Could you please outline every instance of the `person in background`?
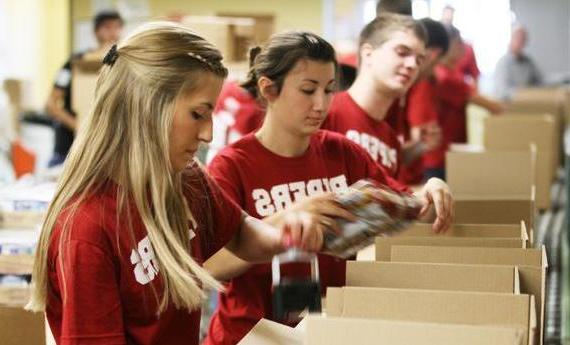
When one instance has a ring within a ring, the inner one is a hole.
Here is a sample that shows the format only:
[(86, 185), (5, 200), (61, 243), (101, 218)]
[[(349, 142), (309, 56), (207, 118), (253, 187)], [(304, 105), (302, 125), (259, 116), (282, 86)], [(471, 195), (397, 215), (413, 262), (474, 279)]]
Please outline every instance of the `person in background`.
[(399, 102), (417, 78), (420, 67), (425, 58), (425, 46), (426, 34), (422, 25), (410, 17), (388, 12), (377, 17), (363, 28), (360, 35), (359, 46), (359, 71), (355, 81), (347, 91), (337, 93), (333, 98), (327, 119), (323, 124), (322, 128), (340, 133), (364, 148), (376, 162), (384, 167), (396, 179), (403, 163), (407, 163), (413, 160), (410, 156), (415, 155), (413, 145), (402, 147), (396, 131), (386, 119), (392, 113), (402, 111)]
[(526, 28), (520, 25), (515, 25), (512, 30), (512, 35), (508, 51), (498, 62), (496, 66), (494, 78), (495, 84), (495, 95), (499, 98), (506, 101), (511, 99), (517, 88), (528, 86), (534, 86), (539, 85), (542, 81), (542, 77), (540, 71), (531, 57), (524, 53), (524, 49), (528, 40), (528, 34)]
[(376, 15), (379, 16), (382, 14), (391, 13), (399, 14), (408, 16), (412, 16), (412, 0), (378, 0), (376, 7)]
[(449, 50), (435, 69), (435, 74), (437, 82), (437, 98), (440, 104), (439, 117), (439, 124), (442, 130), (442, 144), (439, 148), (427, 154), (430, 158), (424, 161), (426, 178), (434, 177), (445, 178), (445, 154), (451, 143), (467, 143), (467, 104), (472, 103), (481, 106), (492, 114), (497, 114), (502, 112), (504, 108), (503, 104), (495, 100), (482, 95), (477, 91), (471, 83), (466, 82), (462, 73), (456, 69), (456, 65), (463, 53), (463, 45), (459, 30), (454, 27), (447, 27), (449, 38)]
[[(358, 145), (340, 134), (319, 129), (326, 116), (336, 84), (336, 53), (329, 43), (317, 35), (306, 32), (285, 32), (273, 36), (253, 60), (246, 87), (263, 98), (267, 105), (267, 111), (261, 128), (222, 150), (209, 165), (209, 171), (223, 189), (250, 214), (278, 226), (284, 211), (295, 209), (310, 213), (326, 231), (338, 232), (337, 219), (350, 219), (354, 217), (335, 202), (335, 193), (347, 192), (350, 184), (367, 177), (393, 189), (406, 192), (407, 188), (393, 179)], [(229, 281), (226, 291), (220, 294), (220, 304), (210, 323), (210, 329), (204, 345), (223, 344), (236, 344), (262, 317), (273, 319), (271, 292), (271, 265), (251, 265), (232, 257), (224, 249), (206, 262), (205, 267), (218, 276), (226, 277)], [(434, 206), (438, 215), (433, 227), (436, 232), (445, 231), (450, 225), (453, 209), (453, 200), (446, 185), (434, 179), (418, 195), (427, 205)], [(326, 292), (326, 286), (340, 286), (345, 284), (345, 260), (319, 254), (319, 269), (322, 292)]]
[(259, 128), (263, 120), (265, 112), (263, 104), (253, 95), (246, 89), (236, 82), (226, 82), (223, 87), (219, 98), (213, 113), (213, 139), (208, 148), (206, 159), (208, 165), (221, 149), (253, 131)]
[(32, 297), (27, 309), (45, 312), (57, 344), (180, 344), (199, 345), (200, 307), (207, 289), (221, 289), (219, 282), (201, 264), (222, 247), (244, 260), (265, 262), (295, 245), (310, 251), (322, 249), (323, 235), (316, 223), (303, 213), (292, 211), (285, 215), (280, 227), (275, 228), (247, 215), (223, 192), (194, 159), (198, 146), (211, 140), (212, 132), (211, 114), (227, 71), (221, 62), (222, 56), (214, 46), (187, 28), (173, 23), (146, 23), (118, 45), (113, 45), (105, 57), (98, 80), (92, 113), (81, 126), (58, 183), (54, 199), (50, 204), (38, 243), (32, 278)]
[(63, 163), (73, 142), (77, 126), (77, 122), (76, 115), (72, 109), (71, 101), (72, 79), (72, 62), (83, 57), (87, 53), (92, 53), (102, 55), (115, 43), (119, 40), (123, 27), (123, 20), (118, 12), (114, 11), (103, 11), (96, 15), (93, 22), (94, 28), (94, 32), (98, 46), (93, 50), (72, 55), (69, 59), (58, 72), (51, 92), (48, 97), (46, 108), (48, 115), (52, 117), (54, 121), (55, 142), (53, 155), (47, 166), (51, 167)]
[[(464, 40), (462, 40), (462, 49), (463, 53), (456, 63), (455, 68), (464, 78), (467, 83), (471, 84), (473, 89), (478, 89), (478, 80), (480, 75), (480, 71), (478, 67), (473, 46)], [(454, 27), (454, 20), (455, 8), (447, 4), (443, 9), (441, 21), (446, 27)]]
[(445, 26), (439, 22), (429, 18), (425, 18), (420, 21), (426, 30), (428, 38), (426, 45), (426, 58), (421, 66), (417, 81), (410, 89), (407, 95), (403, 124), (403, 131), (399, 134), (404, 136), (406, 142), (421, 143), (417, 147), (418, 158), (402, 166), (398, 178), (402, 182), (409, 185), (418, 185), (424, 182), (424, 160), (430, 157), (428, 153), (441, 145), (441, 129), (439, 116), (440, 106), (436, 96), (437, 92), (437, 83), (434, 73), (434, 68), (446, 54), (449, 48), (449, 39)]

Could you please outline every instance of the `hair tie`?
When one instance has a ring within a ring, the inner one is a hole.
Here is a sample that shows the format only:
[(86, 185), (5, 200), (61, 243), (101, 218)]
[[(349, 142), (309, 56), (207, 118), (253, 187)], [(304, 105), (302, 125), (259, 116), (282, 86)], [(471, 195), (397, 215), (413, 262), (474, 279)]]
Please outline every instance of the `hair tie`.
[(103, 64), (110, 65), (108, 66), (113, 66), (115, 62), (118, 57), (117, 46), (118, 45), (114, 44), (113, 45), (110, 49), (105, 56), (103, 60)]

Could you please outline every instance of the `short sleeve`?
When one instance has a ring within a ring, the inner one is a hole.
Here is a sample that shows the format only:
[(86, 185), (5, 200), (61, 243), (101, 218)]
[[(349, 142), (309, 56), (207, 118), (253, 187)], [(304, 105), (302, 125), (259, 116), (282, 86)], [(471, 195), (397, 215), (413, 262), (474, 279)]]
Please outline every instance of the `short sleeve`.
[(216, 182), (216, 188), (220, 189), (232, 200), (239, 205), (243, 205), (245, 202), (245, 198), (243, 188), (241, 188), (241, 180), (236, 163), (232, 157), (228, 153), (227, 148), (215, 156), (208, 166), (208, 174)]
[[(62, 311), (60, 344), (126, 344), (123, 323), (123, 315), (115, 262), (110, 248), (105, 248), (97, 241), (98, 233), (103, 231), (96, 222), (81, 216), (81, 222), (74, 221), (69, 231), (80, 234), (71, 238), (64, 243), (63, 257), (55, 256), (55, 260), (51, 260), (62, 298)], [(94, 241), (89, 241), (88, 237), (93, 237)], [(60, 258), (64, 265), (60, 265)]]
[(222, 190), (214, 178), (205, 173), (205, 177), (208, 185), (213, 223), (214, 240), (210, 246), (204, 251), (204, 260), (207, 259), (227, 244), (240, 230), (243, 218), (245, 214), (238, 205), (226, 191)]
[(71, 83), (72, 74), (71, 67), (71, 62), (69, 59), (59, 70), (57, 74), (55, 79), (54, 86), (61, 89), (68, 89)]

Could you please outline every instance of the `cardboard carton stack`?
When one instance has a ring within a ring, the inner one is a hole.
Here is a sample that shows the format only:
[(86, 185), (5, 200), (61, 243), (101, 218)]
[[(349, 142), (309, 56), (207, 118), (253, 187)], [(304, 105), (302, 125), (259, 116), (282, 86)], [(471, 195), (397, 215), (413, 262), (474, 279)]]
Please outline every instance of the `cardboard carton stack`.
[(347, 261), (346, 287), (328, 288), (324, 315), (310, 316), (298, 327), (292, 328), (263, 320), (240, 344), (345, 344), (349, 343), (368, 344), (384, 343), (395, 344), (540, 344), (544, 311), (544, 287), (547, 262), (544, 249), (528, 248), (529, 240), (525, 223), (517, 224), (455, 224), (446, 235), (434, 235), (430, 225), (418, 223), (395, 237), (377, 237), (372, 256), (366, 261)]
[(46, 343), (46, 331), (43, 312), (35, 314), (25, 311), (23, 307), (29, 299), (30, 293), (29, 282), (33, 264), (35, 247), (38, 239), (40, 225), (48, 204), (54, 192), (55, 184), (46, 180), (31, 178), (20, 179), (14, 184), (0, 188), (0, 343), (4, 345), (28, 344), (35, 345), (42, 345)]

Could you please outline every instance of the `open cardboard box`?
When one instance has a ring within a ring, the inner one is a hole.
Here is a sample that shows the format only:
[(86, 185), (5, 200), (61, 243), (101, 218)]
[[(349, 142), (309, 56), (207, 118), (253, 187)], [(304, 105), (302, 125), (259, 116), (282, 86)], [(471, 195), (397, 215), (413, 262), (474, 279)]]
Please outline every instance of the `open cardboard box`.
[(393, 321), (366, 319), (308, 316), (306, 323), (306, 345), (344, 345), (348, 344), (369, 345), (383, 344), (396, 345), (479, 345), (483, 344), (506, 345), (523, 344), (523, 330), (519, 328), (488, 326), (481, 326), (446, 324)]
[(520, 290), (519, 274), (517, 266), (472, 265), (458, 264), (387, 262), (369, 262), (347, 261), (346, 286), (417, 289), (486, 292), (514, 293), (518, 294)]
[(82, 59), (76, 60), (72, 62), (72, 97), (71, 102), (72, 108), (76, 115), (79, 122), (81, 118), (87, 116), (93, 107), (96, 85), (99, 73), (102, 66), (102, 57), (98, 55), (92, 55)]
[(458, 344), (467, 345), (491, 344), (496, 345), (523, 345), (523, 328), (507, 327), (463, 325), (392, 321), (371, 319), (344, 318), (309, 315), (303, 320), (304, 327), (293, 328), (264, 319), (260, 320), (252, 330), (240, 341), (237, 345), (344, 345), (348, 344), (369, 345), (383, 344), (398, 345), (454, 345)]
[[(424, 223), (414, 223), (408, 228), (400, 232), (394, 236), (403, 237), (447, 237), (470, 238), (522, 238), (525, 242), (525, 246), (529, 247), (531, 244), (529, 240), (528, 233), (525, 223), (521, 220), (520, 225), (512, 224), (453, 224), (447, 232), (443, 233), (433, 233), (432, 224)], [(376, 261), (376, 252), (375, 243), (359, 251), (357, 255), (357, 261)]]
[(352, 287), (331, 288), (330, 286), (327, 290), (327, 315), (334, 317), (345, 317), (368, 318), (388, 320), (426, 322), (449, 324), (489, 325), (520, 328), (524, 330), (523, 343), (533, 345), (536, 328), (536, 316), (534, 296), (503, 293), (490, 293), (426, 290)]
[(536, 154), (536, 146), (532, 144), (529, 151), (508, 151), (460, 152), (448, 151), (446, 161), (446, 173), (447, 181), (455, 196), (482, 196), (527, 198), (533, 195), (533, 189), (535, 184)]
[(3, 306), (0, 306), (0, 343), (3, 345), (20, 345), (24, 344), (29, 345), (46, 345), (46, 331), (44, 317), (44, 313), (34, 313), (26, 311), (21, 307)]
[(519, 225), (515, 224), (462, 224), (456, 223), (451, 225), (450, 229), (444, 233), (433, 233), (432, 224), (422, 223), (414, 223), (407, 229), (397, 234), (397, 236), (426, 237), (431, 236), (438, 237), (442, 236), (457, 237), (463, 237), (500, 238), (520, 238), (528, 241), (526, 225), (522, 220)]
[(526, 240), (523, 238), (487, 238), (477, 237), (473, 238), (465, 237), (449, 237), (445, 236), (437, 237), (433, 236), (429, 237), (394, 236), (396, 237), (376, 237), (375, 242), (375, 247), (376, 261), (390, 261), (391, 253), (391, 247), (394, 245), (431, 246), (456, 247), (492, 247), (515, 248), (526, 248)]
[(304, 333), (299, 328), (295, 328), (262, 318), (254, 327), (237, 345), (293, 345), (295, 344), (302, 345)]
[(461, 264), (517, 265), (519, 270), (520, 284), (521, 292), (535, 296), (537, 305), (536, 307), (538, 324), (540, 325), (540, 343), (542, 344), (544, 329), (545, 292), (546, 272), (548, 265), (546, 253), (544, 246), (540, 249), (492, 248), (475, 248), (439, 247), (417, 246), (392, 246), (391, 253), (391, 261), (396, 262), (454, 263)]
[(488, 151), (503, 150), (526, 150), (532, 142), (537, 146), (536, 166), (536, 204), (539, 209), (547, 209), (551, 207), (550, 191), (552, 182), (556, 175), (557, 169), (560, 164), (560, 147), (555, 124), (555, 119), (553, 115), (522, 116), (510, 116), (492, 117), (485, 119), (484, 128), (484, 143), (485, 147)]
[(534, 243), (534, 233), (536, 211), (534, 199), (533, 195), (521, 196), (517, 197), (513, 196), (492, 196), (473, 195), (469, 196), (455, 196), (455, 213), (454, 222), (462, 224), (518, 224), (524, 220), (527, 232), (527, 236), (531, 245)]

